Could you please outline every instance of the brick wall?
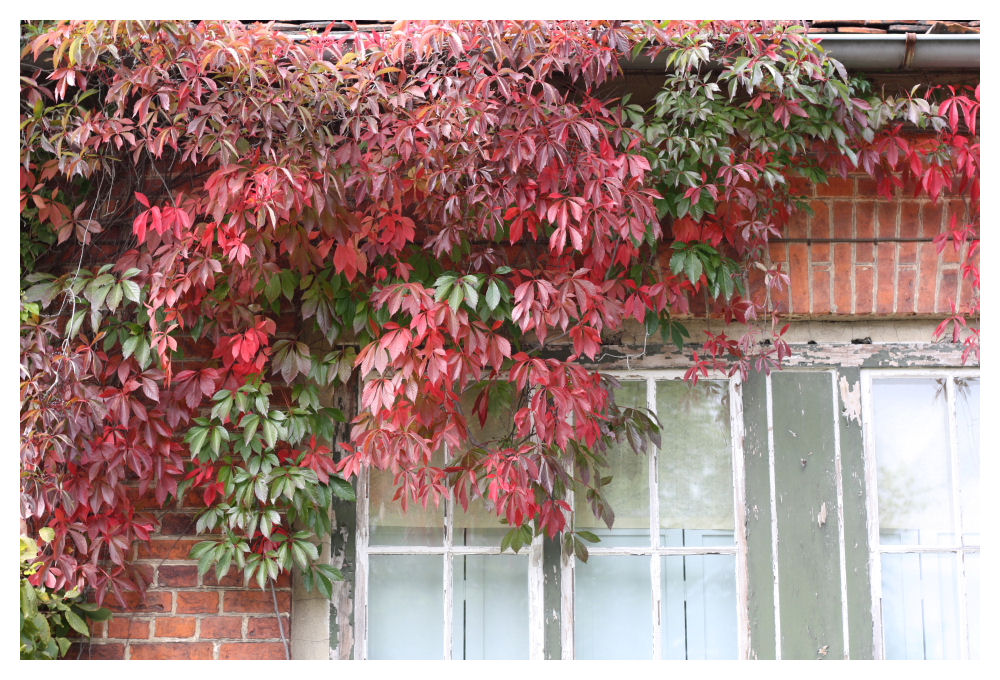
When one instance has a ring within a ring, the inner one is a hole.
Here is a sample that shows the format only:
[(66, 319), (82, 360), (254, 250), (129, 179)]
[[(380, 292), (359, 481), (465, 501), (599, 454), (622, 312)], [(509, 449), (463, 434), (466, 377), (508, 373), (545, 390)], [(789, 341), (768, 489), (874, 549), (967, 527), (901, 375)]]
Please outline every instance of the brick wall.
[[(274, 589), (243, 588), (242, 573), (233, 568), (222, 580), (216, 580), (213, 569), (199, 578), (195, 561), (187, 559), (190, 549), (199, 539), (193, 535), (196, 499), (192, 496), (185, 506), (155, 513), (160, 519), (160, 529), (148, 544), (141, 544), (134, 548), (135, 563), (146, 571), (150, 584), (144, 601), (131, 593), (124, 611), (109, 597), (105, 604), (115, 612), (110, 621), (95, 624), (90, 642), (77, 645), (66, 658), (72, 659), (286, 659), (286, 641), (290, 641), (291, 584), (287, 574), (281, 575)], [(275, 614), (275, 599), (280, 620)]]
[[(962, 252), (956, 253), (950, 244), (940, 256), (931, 238), (943, 232), (954, 214), (962, 221), (966, 210), (965, 202), (955, 197), (944, 197), (935, 204), (925, 197), (913, 198), (913, 187), (905, 187), (890, 199), (878, 198), (873, 181), (861, 175), (831, 179), (827, 185), (800, 187), (812, 210), (812, 214), (802, 211), (793, 216), (781, 240), (770, 244), (770, 256), (790, 276), (790, 288), (776, 300), (788, 317), (837, 318), (851, 317), (930, 318), (949, 315), (953, 301), (960, 309), (968, 305), (972, 296), (971, 284), (962, 278), (960, 268)], [(692, 304), (694, 314), (704, 313), (704, 304)]]

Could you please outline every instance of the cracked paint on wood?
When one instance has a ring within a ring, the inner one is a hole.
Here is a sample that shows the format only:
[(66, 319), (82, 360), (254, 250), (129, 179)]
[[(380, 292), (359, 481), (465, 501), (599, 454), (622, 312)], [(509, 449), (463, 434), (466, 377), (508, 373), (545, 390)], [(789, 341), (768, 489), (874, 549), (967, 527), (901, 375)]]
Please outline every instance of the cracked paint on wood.
[(840, 551), (838, 525), (834, 427), (835, 421), (831, 372), (786, 371), (772, 374), (773, 430), (778, 547), (781, 659), (836, 659), (844, 657)]

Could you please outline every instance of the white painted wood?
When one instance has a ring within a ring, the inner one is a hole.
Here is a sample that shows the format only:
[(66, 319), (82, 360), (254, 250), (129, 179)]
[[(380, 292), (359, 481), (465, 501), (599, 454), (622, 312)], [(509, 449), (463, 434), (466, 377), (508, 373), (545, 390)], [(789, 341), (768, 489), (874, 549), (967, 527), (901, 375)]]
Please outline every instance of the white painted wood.
[(355, 641), (354, 658), (360, 660), (367, 659), (367, 646), (368, 630), (367, 619), (369, 562), (368, 556), (369, 532), (369, 473), (367, 469), (358, 474), (356, 545), (356, 566), (354, 611), (355, 615)]
[[(654, 550), (650, 558), (650, 574), (652, 593), (651, 601), (652, 631), (652, 660), (662, 659), (661, 628), (662, 594), (661, 571), (661, 558), (655, 553), (660, 545), (660, 524), (658, 465), (659, 452), (656, 446), (648, 444), (649, 475), (648, 479), (650, 544)], [(657, 414), (656, 389), (656, 378), (647, 376), (645, 383), (646, 387), (646, 406), (652, 413)]]
[(769, 485), (771, 524), (771, 538), (773, 581), (775, 633), (775, 650), (776, 660), (782, 660), (781, 647), (781, 631), (778, 552), (777, 515), (777, 501), (776, 494), (773, 404), (772, 379), (768, 374), (765, 379), (766, 393), (766, 410), (769, 474)]
[[(961, 544), (964, 532), (961, 515), (961, 508), (958, 446), (957, 439), (957, 419), (954, 377), (949, 375), (946, 384), (949, 432), (949, 449), (951, 476), (952, 503), (953, 525), (957, 542)], [(969, 640), (965, 572), (964, 550), (957, 552), (958, 562), (956, 573), (959, 613), (960, 646), (961, 660), (969, 659)]]
[(844, 498), (842, 456), (840, 429), (840, 406), (836, 371), (830, 371), (833, 413), (834, 455), (836, 484), (838, 528), (838, 550), (840, 566), (841, 603), (843, 641), (843, 659), (850, 659), (850, 648), (846, 553), (846, 545), (844, 511)]
[(454, 562), (452, 549), (453, 543), (454, 500), (453, 494), (449, 493), (445, 501), (445, 521), (443, 583), (444, 590), (443, 595), (443, 652), (444, 660), (451, 660), (453, 656), (453, 622), (454, 600), (454, 580), (453, 576)]
[[(574, 625), (575, 611), (574, 603), (575, 583), (575, 556), (571, 553), (567, 555), (560, 542), (559, 546), (560, 554), (560, 627), (561, 659), (566, 660), (573, 660), (575, 655)], [(575, 510), (575, 494), (572, 486), (567, 493), (567, 501)], [(570, 477), (574, 474), (572, 461), (568, 465)], [(570, 521), (575, 521), (575, 512)]]
[(529, 660), (544, 660), (544, 585), (543, 552), (543, 536), (534, 536), (528, 552), (529, 567), (528, 573), (529, 617)]
[(873, 655), (875, 659), (883, 659), (885, 655), (881, 599), (882, 585), (878, 506), (877, 471), (874, 448), (872, 389), (872, 375), (877, 375), (877, 371), (861, 371), (862, 428), (867, 500), (867, 524), (870, 556), (869, 561), (869, 570), (872, 601), (873, 639)]
[(734, 501), (736, 557), (735, 562), (736, 573), (738, 648), (738, 659), (748, 659), (750, 652), (749, 596), (749, 574), (748, 567), (745, 467), (744, 445), (745, 437), (743, 414), (742, 383), (741, 376), (737, 373), (729, 383), (730, 415)]

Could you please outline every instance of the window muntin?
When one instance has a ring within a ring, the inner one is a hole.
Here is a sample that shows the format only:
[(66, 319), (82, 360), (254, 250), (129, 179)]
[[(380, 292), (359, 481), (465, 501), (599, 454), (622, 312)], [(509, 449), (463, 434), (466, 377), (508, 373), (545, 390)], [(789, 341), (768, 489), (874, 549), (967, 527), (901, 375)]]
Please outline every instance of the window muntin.
[(742, 453), (734, 448), (741, 421), (738, 382), (725, 380), (702, 380), (693, 388), (678, 375), (666, 373), (624, 376), (615, 400), (631, 406), (644, 405), (662, 417), (661, 445), (643, 459), (624, 444), (608, 454), (613, 480), (606, 495), (615, 511), (615, 526), (610, 531), (592, 512), (585, 499), (576, 499), (575, 526), (600, 535), (601, 542), (591, 546), (588, 563), (564, 560), (564, 583), (572, 583), (573, 616), (564, 620), (564, 658), (635, 659), (737, 658), (745, 655), (739, 633), (745, 626), (745, 595), (736, 569), (745, 559), (745, 536), (737, 530), (735, 507), (742, 509)]
[[(585, 566), (564, 555), (562, 628), (563, 657), (590, 658), (745, 658), (746, 606), (745, 584), (736, 574), (745, 570), (745, 536), (734, 528), (743, 526), (742, 496), (741, 403), (736, 380), (701, 381), (692, 391), (675, 370), (625, 377), (618, 401), (665, 414), (661, 448), (642, 457), (626, 446), (608, 453), (615, 481), (606, 495), (616, 512), (615, 529), (609, 532), (584, 503), (577, 503), (577, 528), (588, 527), (603, 537)], [(466, 513), (450, 498), (439, 508), (412, 507), (405, 515), (391, 498), (395, 490), (389, 473), (373, 471), (360, 483), (358, 549), (358, 634), (355, 658), (541, 658), (543, 629), (541, 539), (519, 555), (499, 554), (499, 542), (506, 528), (478, 502)]]
[(870, 541), (874, 554), (872, 581), (877, 655), (891, 659), (977, 658), (979, 644), (978, 615), (979, 489), (979, 380), (975, 371), (884, 371), (865, 372), (866, 416), (866, 441), (868, 445)]

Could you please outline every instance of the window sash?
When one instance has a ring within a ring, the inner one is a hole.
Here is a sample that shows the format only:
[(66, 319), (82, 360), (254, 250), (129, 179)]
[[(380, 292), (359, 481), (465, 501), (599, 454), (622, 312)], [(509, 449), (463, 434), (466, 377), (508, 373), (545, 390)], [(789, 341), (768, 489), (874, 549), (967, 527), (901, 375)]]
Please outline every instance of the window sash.
[[(659, 448), (651, 444), (648, 452), (649, 546), (625, 546), (603, 547), (598, 544), (588, 547), (588, 552), (594, 556), (617, 555), (650, 556), (650, 565), (652, 638), (651, 647), (653, 661), (662, 659), (662, 623), (660, 614), (662, 607), (662, 557), (672, 555), (735, 554), (735, 582), (737, 601), (737, 658), (746, 659), (749, 653), (748, 575), (745, 524), (745, 470), (742, 447), (743, 438), (742, 385), (738, 374), (732, 377), (712, 373), (708, 379), (726, 382), (728, 388), (731, 478), (733, 498), (734, 544), (730, 546), (664, 546), (660, 544), (660, 514), (658, 480), (657, 481)], [(574, 556), (563, 554), (561, 560), (562, 609), (561, 626), (562, 659), (575, 659), (575, 580), (576, 560)], [(683, 378), (684, 370), (644, 370), (640, 371), (612, 371), (606, 372), (620, 380), (641, 380), (646, 385), (646, 407), (656, 414), (656, 381)], [(572, 489), (567, 500), (575, 508)]]
[[(861, 371), (863, 431), (868, 512), (868, 534), (871, 553), (871, 581), (874, 651), (875, 659), (885, 659), (886, 645), (884, 626), (882, 555), (953, 555), (956, 559), (954, 584), (958, 602), (959, 647), (960, 659), (965, 660), (970, 657), (968, 606), (968, 588), (965, 565), (966, 555), (979, 554), (979, 546), (965, 543), (961, 512), (961, 496), (957, 431), (957, 410), (954, 380), (962, 378), (981, 378), (979, 369), (953, 368), (949, 369), (869, 369)], [(881, 539), (878, 500), (878, 471), (875, 447), (875, 431), (873, 383), (881, 378), (944, 379), (947, 412), (948, 462), (950, 474), (952, 529), (956, 541), (946, 544), (882, 544)]]

